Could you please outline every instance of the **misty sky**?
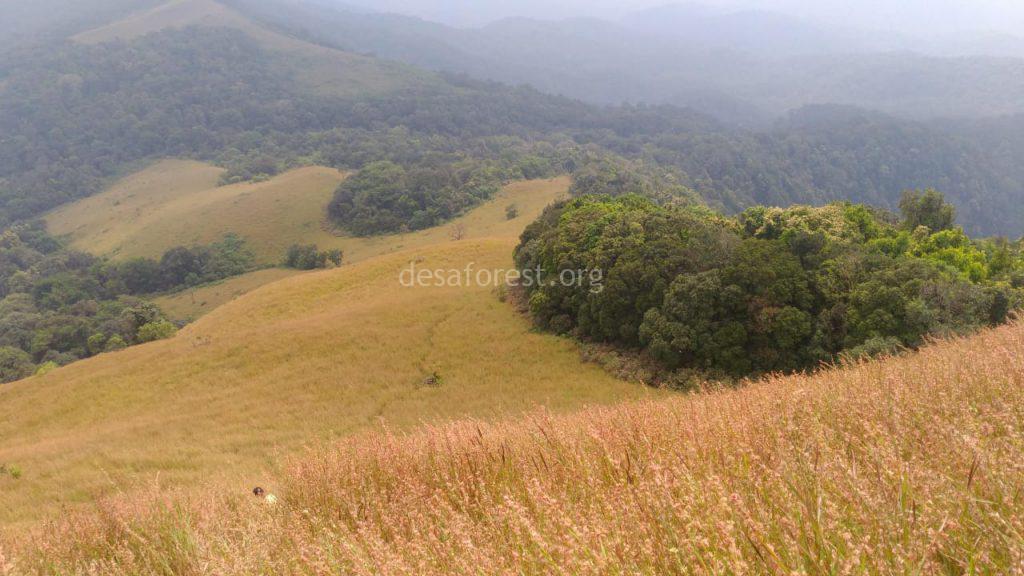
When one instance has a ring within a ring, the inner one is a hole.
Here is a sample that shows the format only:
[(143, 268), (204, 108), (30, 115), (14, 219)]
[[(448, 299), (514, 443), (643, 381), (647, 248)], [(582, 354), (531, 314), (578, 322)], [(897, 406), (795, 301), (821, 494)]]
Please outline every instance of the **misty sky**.
[[(961, 31), (1000, 31), (1024, 36), (1024, 0), (703, 0), (697, 3), (723, 7), (764, 9), (783, 12), (823, 23), (853, 27), (900, 31), (919, 35), (932, 33), (945, 34)], [(636, 10), (670, 3), (670, 0), (341, 0), (353, 4), (359, 4), (383, 10), (416, 15), (429, 19), (459, 25), (479, 25), (508, 16), (526, 16), (552, 19), (581, 16), (615, 19)]]

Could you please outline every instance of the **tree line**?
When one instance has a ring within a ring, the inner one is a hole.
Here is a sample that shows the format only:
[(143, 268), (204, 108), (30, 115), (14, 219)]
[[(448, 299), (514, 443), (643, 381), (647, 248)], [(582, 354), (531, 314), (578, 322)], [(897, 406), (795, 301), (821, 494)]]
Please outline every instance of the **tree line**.
[(178, 329), (158, 308), (141, 297), (155, 293), (179, 290), (243, 273), (253, 268), (253, 256), (241, 239), (231, 236), (208, 246), (172, 248), (159, 259), (138, 258), (122, 262), (114, 262), (69, 249), (60, 241), (50, 236), (41, 222), (35, 221), (7, 227), (0, 235), (0, 383), (14, 380), (98, 354), (172, 336)]

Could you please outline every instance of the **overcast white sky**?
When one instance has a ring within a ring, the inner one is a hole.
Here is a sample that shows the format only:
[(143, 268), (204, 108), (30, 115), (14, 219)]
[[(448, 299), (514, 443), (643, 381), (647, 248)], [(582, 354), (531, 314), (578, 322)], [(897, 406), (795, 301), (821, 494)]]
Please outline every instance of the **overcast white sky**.
[(880, 29), (895, 29), (918, 33), (933, 31), (945, 33), (961, 30), (997, 30), (1024, 35), (1024, 0), (814, 0), (752, 0), (753, 3), (819, 20), (826, 20), (837, 24), (848, 23)]
[[(846, 26), (902, 31), (917, 34), (932, 32), (944, 34), (964, 30), (997, 30), (1024, 36), (1024, 0), (699, 0), (700, 4), (766, 9), (785, 12), (813, 20)], [(671, 3), (671, 0), (341, 0), (354, 4), (361, 4), (379, 9), (415, 15), (452, 24), (477, 25), (507, 16), (527, 16), (553, 18), (576, 16), (589, 16), (601, 18), (615, 18), (639, 9)]]

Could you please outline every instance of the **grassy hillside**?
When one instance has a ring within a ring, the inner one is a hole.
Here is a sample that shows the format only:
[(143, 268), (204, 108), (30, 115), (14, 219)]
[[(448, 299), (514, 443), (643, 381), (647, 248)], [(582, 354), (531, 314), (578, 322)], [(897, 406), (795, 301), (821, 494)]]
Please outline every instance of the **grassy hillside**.
[(160, 0), (91, 0), (87, 3), (80, 0), (36, 0), (29, 2), (18, 0), (0, 0), (0, 10), (4, 17), (0, 21), (0, 51), (44, 41), (67, 37), (80, 31), (89, 29), (139, 10), (150, 8), (160, 3)]
[[(192, 486), (219, 478), (229, 478), (238, 487), (264, 481), (266, 468), (280, 456), (319, 439), (335, 438), (386, 425), (399, 428), (462, 416), (495, 417), (542, 405), (558, 410), (648, 394), (643, 388), (616, 381), (594, 366), (581, 366), (573, 343), (532, 332), (529, 323), (496, 297), (491, 287), (411, 289), (399, 285), (399, 272), (415, 259), (425, 266), (463, 269), (471, 261), (479, 268), (509, 268), (512, 237), (451, 243), (389, 255), (340, 269), (283, 279), (221, 307), (179, 333), (176, 338), (82, 361), (44, 376), (1, 387), (0, 462), (19, 467), (25, 473), (18, 481), (0, 475), (0, 522), (36, 520), (63, 505), (89, 501), (100, 494), (156, 478), (170, 486)], [(425, 379), (436, 371), (444, 380), (439, 387), (424, 386)]]
[(70, 237), (73, 248), (122, 259), (144, 256), (158, 258), (168, 249), (180, 245), (206, 244), (221, 239), (225, 233), (235, 233), (247, 239), (261, 263), (279, 263), (291, 244), (330, 238), (330, 234), (321, 230), (328, 203), (344, 174), (332, 169), (313, 167), (294, 170), (264, 182), (216, 186), (222, 169), (196, 162), (168, 160), (156, 164), (119, 182), (104, 192), (58, 209), (46, 218), (53, 234)]
[(255, 34), (264, 34), (264, 31), (241, 15), (212, 0), (172, 0), (147, 10), (143, 10), (97, 28), (79, 33), (72, 37), (74, 41), (84, 43), (95, 43), (119, 40), (131, 40), (150, 33), (170, 28), (180, 28), (190, 26), (201, 26), (237, 28)]
[(214, 0), (172, 0), (148, 10), (137, 12), (125, 18), (73, 36), (73, 41), (89, 44), (135, 39), (154, 32), (193, 26), (213, 28), (227, 28), (239, 30), (258, 41), (261, 46), (291, 59), (296, 79), (307, 87), (331, 95), (361, 95), (389, 92), (399, 88), (437, 82), (432, 75), (408, 67), (306, 42), (271, 30), (240, 13)]
[(270, 268), (255, 271), (216, 283), (156, 298), (152, 300), (169, 319), (179, 322), (191, 322), (219, 307), (231, 301), (267, 284), (303, 273), (302, 271), (282, 268)]
[[(324, 245), (343, 249), (347, 261), (354, 262), (378, 255), (405, 249), (432, 245), (449, 241), (454, 229), (458, 228), (462, 231), (464, 239), (499, 237), (517, 237), (526, 226), (537, 218), (547, 206), (556, 200), (567, 196), (571, 181), (567, 176), (552, 179), (515, 182), (506, 186), (490, 200), (448, 224), (425, 230), (405, 234), (371, 237), (337, 239)], [(506, 207), (515, 204), (519, 215), (513, 219), (506, 218)]]
[(46, 220), (51, 233), (69, 238), (73, 247), (93, 253), (115, 256), (124, 250), (126, 245), (152, 221), (173, 210), (170, 206), (177, 199), (185, 200), (177, 208), (178, 212), (187, 211), (194, 202), (202, 202), (207, 191), (214, 190), (223, 170), (214, 166), (192, 161), (169, 160), (161, 162), (122, 179), (103, 193), (60, 208), (46, 216)]
[(744, 388), (587, 410), (568, 416), (535, 415), (520, 422), (498, 425), (469, 422), (403, 436), (374, 434), (296, 459), (273, 487), (281, 501), (272, 507), (241, 492), (192, 496), (167, 493), (104, 503), (100, 515), (67, 522), (23, 553), (24, 565), (66, 574), (96, 570), (110, 574), (175, 573), (518, 574), (1019, 574), (1024, 551), (1024, 504), (1020, 486), (1024, 456), (1024, 365), (1020, 361), (1024, 325), (1019, 323), (970, 338), (938, 344), (913, 355), (804, 377), (774, 378)]
[[(488, 202), (447, 225), (414, 233), (365, 238), (341, 237), (325, 230), (326, 207), (345, 174), (329, 168), (311, 167), (290, 171), (265, 182), (217, 186), (222, 169), (207, 164), (182, 160), (164, 160), (121, 180), (102, 193), (56, 209), (45, 218), (52, 234), (68, 238), (73, 248), (118, 259), (137, 257), (159, 258), (166, 250), (179, 245), (207, 244), (232, 232), (246, 239), (261, 264), (278, 264), (291, 244), (311, 243), (344, 250), (347, 262), (355, 262), (386, 253), (448, 241), (453, 226), (464, 228), (464, 238), (513, 237), (553, 201), (566, 194), (570, 183), (568, 177), (511, 183)], [(519, 215), (511, 220), (506, 217), (505, 207), (515, 203)]]
[[(554, 179), (518, 182), (508, 185), (491, 200), (447, 225), (412, 233), (384, 236), (358, 238), (332, 236), (318, 227), (304, 226), (299, 229), (282, 228), (279, 232), (295, 242), (316, 243), (322, 247), (338, 248), (344, 250), (346, 263), (351, 264), (381, 255), (414, 248), (421, 248), (449, 242), (456, 227), (462, 230), (465, 239), (516, 236), (526, 224), (538, 217), (545, 207), (567, 194), (570, 179), (563, 177)], [(157, 298), (154, 302), (174, 320), (190, 322), (200, 317), (221, 305), (266, 284), (299, 273), (291, 270), (269, 269), (254, 272), (209, 286)], [(248, 239), (263, 254), (268, 263), (278, 263), (281, 245), (277, 236), (254, 235), (252, 227), (240, 226), (236, 232)], [(505, 208), (511, 204), (517, 207), (519, 214), (516, 218), (508, 219)], [(80, 249), (93, 250), (93, 246), (86, 242), (79, 244)], [(160, 249), (156, 249), (149, 255), (156, 256)]]

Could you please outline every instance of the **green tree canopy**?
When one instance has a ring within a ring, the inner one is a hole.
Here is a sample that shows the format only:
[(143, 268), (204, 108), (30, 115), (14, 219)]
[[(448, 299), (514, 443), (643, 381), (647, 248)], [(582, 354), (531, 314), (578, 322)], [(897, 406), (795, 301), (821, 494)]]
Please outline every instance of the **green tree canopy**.
[(904, 227), (910, 230), (923, 226), (931, 232), (938, 232), (951, 229), (955, 226), (956, 216), (955, 207), (945, 201), (943, 195), (932, 189), (922, 191), (906, 191), (900, 202), (900, 208), (904, 218)]

